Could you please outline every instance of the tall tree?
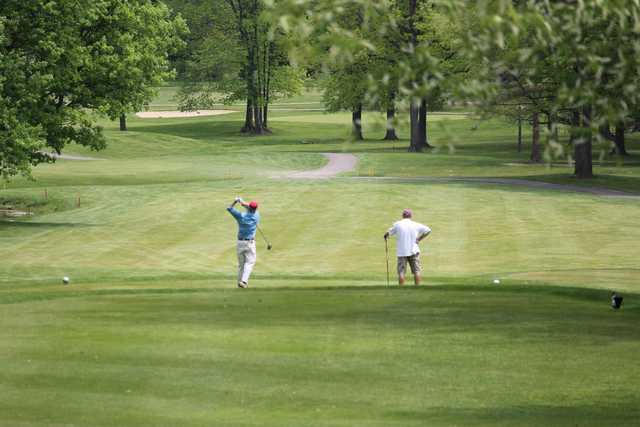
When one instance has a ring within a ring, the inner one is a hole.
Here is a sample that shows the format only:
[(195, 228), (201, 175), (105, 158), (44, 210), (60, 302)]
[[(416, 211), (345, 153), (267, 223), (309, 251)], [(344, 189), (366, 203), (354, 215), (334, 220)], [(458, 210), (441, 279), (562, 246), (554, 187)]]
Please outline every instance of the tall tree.
[(362, 127), (362, 115), (363, 105), (367, 89), (367, 81), (364, 77), (367, 71), (367, 58), (364, 54), (363, 57), (356, 62), (340, 66), (333, 67), (330, 71), (320, 82), (320, 86), (323, 90), (323, 100), (326, 110), (332, 112), (346, 110), (350, 111), (352, 115), (352, 138), (355, 140), (363, 140)]
[(180, 35), (186, 29), (181, 18), (172, 18), (169, 10), (164, 4), (145, 0), (125, 2), (117, 0), (62, 0), (55, 2), (45, 2), (34, 0), (4, 0), (0, 5), (0, 174), (6, 178), (18, 173), (29, 174), (32, 166), (54, 160), (43, 151), (52, 150), (60, 153), (67, 144), (76, 143), (98, 150), (106, 146), (102, 130), (95, 122), (95, 114), (105, 114), (115, 120), (122, 113), (139, 107), (147, 101), (152, 93), (152, 87), (171, 74), (168, 68), (168, 53), (180, 45)]
[[(185, 64), (185, 71), (190, 83), (183, 88), (180, 95), (180, 108), (189, 110), (209, 107), (220, 102), (229, 103), (241, 100), (246, 101), (245, 120), (242, 131), (247, 133), (258, 134), (268, 131), (268, 107), (271, 102), (281, 96), (289, 96), (300, 91), (303, 81), (303, 73), (289, 63), (285, 48), (287, 41), (285, 36), (272, 25), (271, 21), (264, 17), (264, 5), (262, 0), (209, 0), (202, 2), (201, 13), (206, 15), (206, 20), (199, 14), (194, 12), (190, 15), (195, 22), (205, 21), (206, 25), (200, 24), (199, 38), (193, 39), (194, 53)], [(193, 7), (188, 4), (184, 7)]]

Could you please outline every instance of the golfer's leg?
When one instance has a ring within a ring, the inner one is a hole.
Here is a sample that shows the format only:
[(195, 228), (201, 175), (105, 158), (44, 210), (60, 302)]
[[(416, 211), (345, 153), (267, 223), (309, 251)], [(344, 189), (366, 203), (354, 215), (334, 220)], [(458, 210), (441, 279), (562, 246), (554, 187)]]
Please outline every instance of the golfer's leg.
[(404, 257), (398, 257), (397, 260), (397, 266), (398, 282), (400, 286), (404, 285), (405, 280), (406, 262), (406, 258)]
[(238, 282), (242, 282), (243, 273), (246, 260), (244, 249), (242, 242), (238, 242), (237, 250), (238, 264)]
[(419, 253), (409, 258), (409, 261), (412, 273), (413, 273), (414, 277), (414, 283), (416, 286), (421, 284), (421, 270), (420, 255)]
[(248, 283), (250, 276), (256, 261), (256, 248), (255, 241), (253, 241), (248, 243), (245, 253), (245, 257), (244, 270), (242, 274), (242, 282)]

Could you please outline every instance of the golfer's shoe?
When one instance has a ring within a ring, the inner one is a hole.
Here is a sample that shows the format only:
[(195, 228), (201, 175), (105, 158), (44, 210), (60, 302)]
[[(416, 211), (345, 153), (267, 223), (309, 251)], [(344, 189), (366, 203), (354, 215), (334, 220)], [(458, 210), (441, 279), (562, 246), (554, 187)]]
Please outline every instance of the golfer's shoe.
[(238, 287), (241, 288), (247, 288), (248, 286), (249, 285), (245, 282), (241, 281), (238, 282)]

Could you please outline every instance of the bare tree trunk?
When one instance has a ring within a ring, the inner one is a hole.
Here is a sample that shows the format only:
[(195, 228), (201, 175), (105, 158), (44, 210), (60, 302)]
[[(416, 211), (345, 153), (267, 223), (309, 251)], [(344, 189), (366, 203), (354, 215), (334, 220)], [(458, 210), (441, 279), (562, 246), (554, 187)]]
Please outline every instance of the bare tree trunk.
[(547, 121), (548, 119), (547, 128), (548, 132), (547, 143), (552, 141), (558, 143), (558, 134), (557, 117), (556, 113), (547, 113)]
[(398, 139), (394, 125), (395, 115), (395, 108), (388, 108), (386, 112), (387, 117), (386, 128), (386, 132), (384, 140), (398, 140)]
[(425, 148), (433, 148), (428, 141), (428, 125), (427, 120), (428, 106), (426, 98), (422, 98), (420, 106), (419, 117), (420, 135), (422, 146)]
[(262, 124), (264, 129), (267, 130), (268, 128), (268, 103), (265, 103), (264, 107), (263, 108), (263, 119)]
[(530, 159), (530, 163), (539, 163), (542, 161), (540, 141), (540, 132), (539, 113), (534, 111), (532, 118), (532, 145)]
[(126, 115), (125, 113), (121, 113), (119, 119), (119, 127), (120, 131), (127, 131)]
[(517, 146), (517, 151), (520, 153), (522, 150), (522, 117), (520, 112), (519, 111), (517, 121), (518, 125), (518, 129)]
[(410, 105), (410, 143), (408, 151), (411, 152), (421, 152), (425, 148), (421, 145), (420, 134), (420, 125), (419, 121), (420, 105), (418, 102), (412, 101)]
[[(410, 152), (422, 152), (424, 149), (424, 144), (425, 140), (422, 136), (422, 130), (420, 121), (422, 100), (411, 99), (410, 108), (410, 144), (408, 150)], [(410, 29), (410, 39), (413, 46), (417, 45), (418, 35), (418, 29), (416, 28), (417, 0), (408, 0), (408, 14)]]
[(625, 142), (625, 125), (624, 121), (620, 121), (616, 123), (614, 138), (614, 141), (616, 149), (617, 154), (620, 156), (629, 156), (628, 152), (626, 151)]
[(258, 105), (254, 105), (254, 119), (255, 125), (254, 134), (258, 135), (263, 133), (264, 127), (263, 128), (262, 117), (263, 119), (262, 107)]
[(242, 133), (248, 133), (252, 132), (254, 128), (253, 115), (253, 111), (251, 99), (247, 98), (247, 101), (245, 117), (245, 121), (244, 125), (241, 130)]
[(362, 129), (362, 104), (358, 104), (352, 112), (352, 136), (353, 140), (363, 140)]
[[(592, 154), (592, 139), (590, 126), (591, 108), (588, 106), (582, 110), (582, 124), (580, 119), (581, 113), (578, 111), (574, 112), (573, 122), (574, 128), (574, 136), (573, 141), (575, 166), (574, 173), (577, 178), (584, 179), (593, 177)], [(578, 134), (578, 138), (575, 138), (576, 130), (579, 130)]]

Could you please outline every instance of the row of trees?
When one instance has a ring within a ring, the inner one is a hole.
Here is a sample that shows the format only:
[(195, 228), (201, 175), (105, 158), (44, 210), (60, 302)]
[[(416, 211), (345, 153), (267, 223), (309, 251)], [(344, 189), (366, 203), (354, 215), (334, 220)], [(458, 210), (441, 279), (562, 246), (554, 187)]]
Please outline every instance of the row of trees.
[[(387, 112), (387, 132), (384, 139), (396, 139), (395, 122), (397, 106), (403, 102), (409, 111), (410, 133), (410, 151), (419, 152), (430, 146), (427, 139), (427, 109), (440, 107), (444, 101), (443, 81), (464, 72), (457, 60), (458, 53), (452, 43), (455, 39), (456, 26), (453, 33), (447, 33), (444, 28), (452, 29), (442, 17), (442, 11), (429, 2), (414, 0), (396, 0), (387, 2), (329, 1), (319, 2), (277, 2), (274, 7), (280, 17), (278, 22), (285, 31), (295, 35), (294, 39), (300, 42), (294, 48), (294, 57), (306, 64), (311, 63), (326, 74), (320, 79), (326, 107), (329, 111), (348, 110), (352, 112), (353, 139), (362, 139), (362, 108)], [(443, 65), (435, 71), (436, 64)]]
[(427, 140), (427, 112), (448, 100), (470, 101), (484, 111), (530, 121), (534, 140), (531, 161), (541, 161), (543, 146), (540, 141), (546, 123), (547, 154), (562, 155), (566, 147), (557, 141), (558, 125), (568, 126), (576, 177), (591, 177), (593, 141), (611, 140), (618, 155), (625, 155), (624, 134), (629, 129), (639, 129), (640, 1), (607, 0), (595, 1), (498, 0), (471, 2), (464, 0), (165, 0), (171, 7), (181, 13), (187, 22), (157, 0), (62, 0), (47, 3), (39, 0), (4, 0), (0, 5), (0, 174), (4, 177), (29, 172), (31, 166), (52, 159), (44, 151), (60, 151), (70, 141), (98, 149), (105, 145), (101, 130), (95, 123), (96, 113), (123, 120), (127, 112), (142, 109), (153, 94), (153, 88), (172, 75), (169, 66), (171, 58), (189, 83), (181, 92), (180, 104), (183, 109), (207, 108), (220, 102), (246, 101), (244, 132), (260, 134), (268, 131), (269, 105), (275, 98), (298, 93), (306, 76), (319, 77), (328, 110), (351, 110), (355, 139), (362, 138), (362, 109), (386, 110), (388, 121), (387, 139), (397, 138), (393, 124), (399, 102), (408, 107), (410, 127), (410, 151), (420, 152), (430, 145)]
[(612, 1), (589, 1), (553, 2), (539, 1), (517, 2), (499, 2), (491, 8), (478, 8), (478, 25), (468, 37), (473, 49), (469, 49), (470, 57), (478, 64), (476, 81), (481, 90), (476, 92), (488, 107), (504, 105), (517, 105), (519, 114), (524, 110), (531, 118), (533, 129), (533, 142), (532, 161), (540, 161), (540, 127), (546, 122), (549, 136), (548, 148), (560, 154), (565, 150), (557, 140), (557, 127), (560, 123), (569, 127), (576, 176), (582, 178), (592, 177), (592, 148), (594, 141), (610, 140), (617, 155), (627, 155), (624, 140), (625, 128), (637, 121), (639, 109), (640, 57), (640, 2)]
[[(328, 54), (321, 56), (333, 74), (330, 80), (343, 81), (342, 86), (334, 81), (330, 87), (355, 88), (360, 92), (338, 107), (353, 109), (355, 118), (363, 99), (389, 102), (399, 96), (408, 101), (410, 106), (411, 138), (410, 151), (419, 151), (425, 147), (426, 108), (443, 99), (471, 101), (485, 112), (506, 112), (520, 119), (527, 118), (533, 126), (532, 162), (542, 158), (541, 127), (546, 123), (548, 131), (547, 155), (561, 155), (566, 150), (557, 140), (557, 126), (568, 125), (576, 176), (582, 178), (592, 177), (592, 146), (594, 141), (612, 140), (618, 155), (625, 155), (624, 129), (637, 127), (640, 68), (640, 3), (617, 0), (588, 1), (500, 0), (477, 2), (458, 0), (283, 0), (275, 3), (283, 27), (305, 43), (300, 45), (304, 56), (319, 56), (309, 46), (318, 46)], [(352, 84), (358, 74), (372, 82), (363, 89)]]
[(101, 129), (94, 119), (99, 113), (116, 120), (127, 112), (140, 110), (153, 96), (155, 87), (172, 74), (169, 68), (169, 55), (181, 47), (181, 37), (187, 30), (183, 20), (173, 16), (164, 4), (149, 0), (59, 0), (55, 2), (32, 0), (3, 0), (0, 4), (0, 176), (6, 178), (19, 173), (28, 175), (32, 165), (53, 160), (46, 152), (60, 152), (66, 144), (73, 142), (98, 150), (106, 145)]

